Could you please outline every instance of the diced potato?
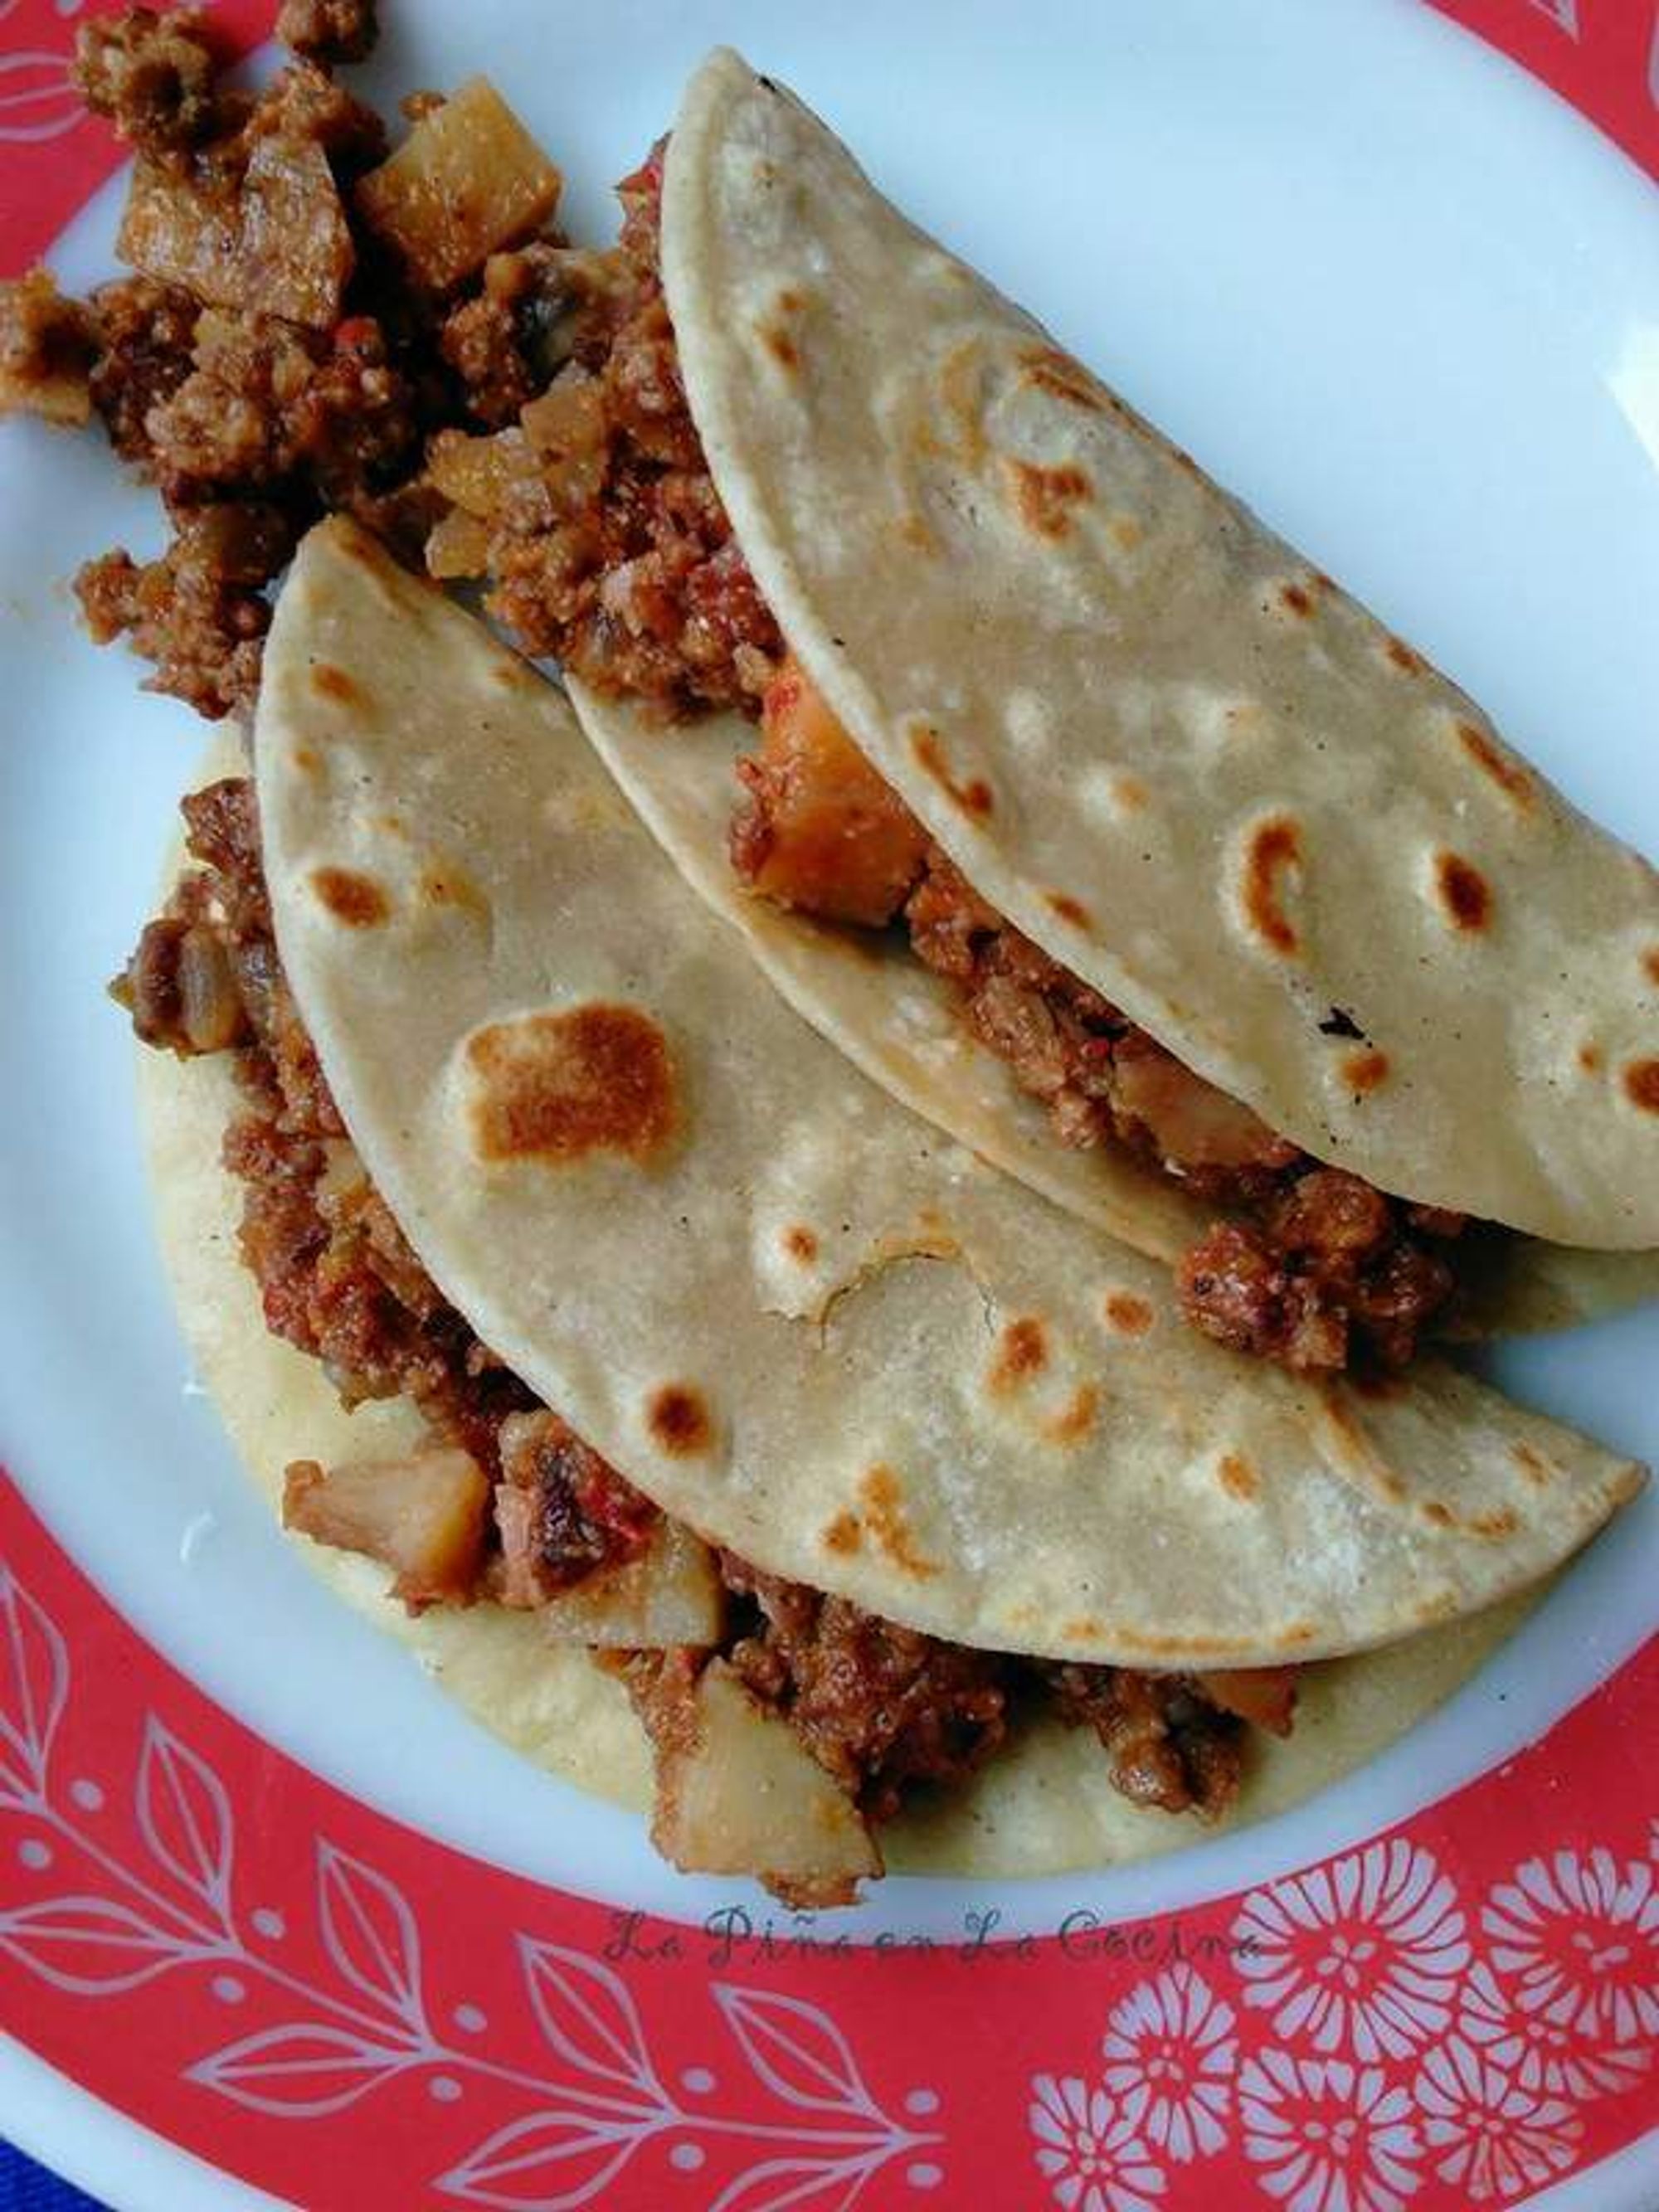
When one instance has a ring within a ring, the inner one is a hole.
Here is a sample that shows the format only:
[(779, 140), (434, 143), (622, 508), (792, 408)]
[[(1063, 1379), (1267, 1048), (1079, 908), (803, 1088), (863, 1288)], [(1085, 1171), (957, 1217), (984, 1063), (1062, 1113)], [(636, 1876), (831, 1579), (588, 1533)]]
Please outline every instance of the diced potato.
[(538, 1607), (539, 1616), (553, 1640), (613, 1649), (659, 1649), (675, 1645), (708, 1646), (719, 1642), (724, 1628), (724, 1591), (709, 1548), (687, 1527), (665, 1516), (643, 1553), (606, 1573), (592, 1577)]
[(791, 1905), (824, 1906), (854, 1902), (859, 1881), (882, 1872), (880, 1852), (854, 1804), (819, 1765), (784, 1719), (758, 1705), (726, 1662), (715, 1660), (704, 1669), (695, 1686), (690, 1723), (659, 1756), (653, 1838), (660, 1852), (683, 1871), (755, 1875)]
[(423, 551), (428, 574), (441, 580), (476, 578), (488, 570), (490, 533), (487, 525), (478, 517), (458, 507), (441, 518), (428, 534)]
[(1198, 1674), (1195, 1680), (1212, 1701), (1223, 1710), (1279, 1736), (1291, 1734), (1296, 1698), (1297, 1668), (1294, 1666), (1212, 1670)]
[(326, 157), (317, 143), (260, 138), (250, 157), (240, 193), (234, 201), (207, 196), (182, 174), (142, 161), (136, 171), (118, 240), (118, 252), (129, 264), (158, 281), (182, 287), (211, 306), (256, 309), (289, 321), (318, 328), (330, 328), (338, 320), (343, 291), (354, 267), (355, 250)]
[(357, 205), (369, 224), (398, 249), (416, 276), (434, 290), (447, 290), (481, 267), (492, 252), (535, 231), (554, 211), (561, 191), (562, 177), (488, 80), (481, 76), (468, 81), (444, 104), (418, 121), (402, 146), (358, 184)]
[(431, 483), (446, 498), (469, 514), (487, 521), (495, 516), (515, 484), (540, 482), (540, 461), (520, 429), (511, 428), (492, 434), (472, 436), (456, 431), (441, 431), (428, 447), (427, 472)]
[(380, 1561), (394, 1570), (392, 1592), (413, 1612), (427, 1604), (469, 1599), (479, 1569), (491, 1492), (486, 1475), (465, 1450), (439, 1447), (403, 1459), (352, 1462), (326, 1471), (312, 1460), (293, 1462), (284, 1473), (283, 1525), (321, 1542)]

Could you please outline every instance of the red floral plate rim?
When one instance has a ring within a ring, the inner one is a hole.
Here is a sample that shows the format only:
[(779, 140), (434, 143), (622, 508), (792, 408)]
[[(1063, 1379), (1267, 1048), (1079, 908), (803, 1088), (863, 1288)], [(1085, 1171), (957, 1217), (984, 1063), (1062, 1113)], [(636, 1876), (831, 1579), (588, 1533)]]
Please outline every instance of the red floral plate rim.
[[(319, 2211), (439, 2200), (488, 2206), (701, 2206), (736, 2212), (954, 2203), (997, 2173), (1021, 2200), (1081, 2212), (1160, 2212), (1235, 2201), (1382, 2212), (1522, 2201), (1659, 2128), (1659, 1775), (1630, 1766), (1628, 1746), (1659, 1740), (1659, 1638), (1522, 1753), (1402, 1823), (1316, 1864), (1180, 1912), (1111, 1923), (1079, 1913), (1052, 1936), (1000, 1942), (988, 1917), (953, 1937), (842, 1944), (830, 1930), (724, 1916), (699, 1929), (600, 1906), (466, 1857), (325, 1784), (208, 1699), (115, 1613), (0, 1477), (0, 2023), (62, 2075), (223, 2173)], [(81, 0), (0, 0), (0, 266), (34, 258), (117, 162), (108, 135), (76, 118), (63, 59)], [(1512, 55), (1659, 175), (1659, 8), (1588, 0), (1444, 0), (1443, 9)], [(217, 12), (244, 44), (269, 29), (270, 0), (228, 0)]]

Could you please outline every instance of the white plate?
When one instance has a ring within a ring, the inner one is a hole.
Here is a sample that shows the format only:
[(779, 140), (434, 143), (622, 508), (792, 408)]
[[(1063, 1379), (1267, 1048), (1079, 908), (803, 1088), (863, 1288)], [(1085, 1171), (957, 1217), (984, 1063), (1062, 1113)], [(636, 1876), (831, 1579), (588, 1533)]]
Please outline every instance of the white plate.
[[(718, 38), (801, 86), (905, 206), (1025, 302), (1219, 477), (1487, 703), (1508, 733), (1585, 808), (1650, 853), (1659, 853), (1659, 772), (1651, 736), (1659, 665), (1659, 222), (1650, 185), (1548, 94), (1409, 0), (1194, 0), (1024, 6), (870, 4), (782, 10), (758, 0), (551, 9), (542, 0), (392, 0), (392, 31), (368, 76), (377, 98), (489, 68), (569, 175), (565, 220), (579, 236), (607, 233), (605, 189), (667, 123), (685, 70)], [(189, 1381), (148, 1227), (125, 1024), (101, 994), (150, 908), (173, 802), (203, 739), (187, 709), (139, 694), (136, 665), (80, 637), (64, 579), (106, 544), (160, 543), (150, 497), (118, 483), (100, 445), (9, 424), (0, 438), (0, 1453), (56, 1533), (139, 1629), (217, 1699), (318, 1771), (431, 1834), (565, 1887), (690, 1917), (717, 1893), (666, 1873), (636, 1823), (523, 1767), (455, 1714), (400, 1653), (329, 1600), (281, 1543)], [(1297, 1814), (1134, 1870), (997, 1889), (1011, 1929), (1086, 1903), (1115, 1915), (1192, 1902), (1370, 1834), (1525, 1741), (1659, 1626), (1659, 1498), (1636, 1505), (1482, 1677), (1398, 1748)], [(1659, 1313), (1505, 1352), (1496, 1370), (1516, 1392), (1641, 1455), (1659, 1456)], [(953, 1926), (981, 1893), (959, 1884), (889, 1882), (860, 1916), (863, 1925)], [(76, 286), (108, 272), (118, 185), (103, 192), (63, 239), (57, 266)]]

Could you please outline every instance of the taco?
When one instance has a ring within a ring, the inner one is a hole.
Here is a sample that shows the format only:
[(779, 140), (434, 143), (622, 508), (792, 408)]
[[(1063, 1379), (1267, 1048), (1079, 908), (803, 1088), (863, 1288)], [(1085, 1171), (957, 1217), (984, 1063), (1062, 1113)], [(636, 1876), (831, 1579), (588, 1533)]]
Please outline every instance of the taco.
[(380, 1564), (357, 1594), (411, 1610), (411, 1630), (466, 1701), (523, 1746), (600, 1789), (636, 1790), (653, 1743), (658, 1841), (682, 1866), (757, 1873), (795, 1901), (837, 1903), (882, 1864), (876, 1830), (921, 1802), (900, 1859), (1025, 1870), (1143, 1850), (1184, 1824), (1276, 1807), (1369, 1754), (1475, 1664), (1512, 1610), (1634, 1490), (1639, 1470), (1433, 1362), (1389, 1382), (1308, 1382), (1242, 1359), (1181, 1326), (1165, 1273), (937, 1136), (763, 989), (740, 936), (683, 884), (587, 747), (558, 694), (355, 526), (333, 520), (301, 546), (266, 645), (250, 777), (222, 776), (185, 801), (190, 863), (120, 986), (161, 1073), (150, 1079), (156, 1178), (185, 1316), (222, 1404), (300, 1534)]
[(623, 185), (623, 241), (574, 357), (505, 431), (436, 440), (429, 472), (454, 509), (433, 551), (441, 570), (492, 577), (491, 608), (532, 647), (562, 661), (591, 737), (689, 878), (736, 920), (796, 1007), (902, 1100), (1053, 1199), (1177, 1268), (1188, 1319), (1220, 1342), (1309, 1371), (1405, 1367), (1425, 1339), (1573, 1318), (1659, 1286), (1659, 881), (1645, 861), (1575, 813), (1451, 683), (1278, 538), (990, 286), (902, 219), (793, 95), (721, 52), (694, 78), (666, 147)]

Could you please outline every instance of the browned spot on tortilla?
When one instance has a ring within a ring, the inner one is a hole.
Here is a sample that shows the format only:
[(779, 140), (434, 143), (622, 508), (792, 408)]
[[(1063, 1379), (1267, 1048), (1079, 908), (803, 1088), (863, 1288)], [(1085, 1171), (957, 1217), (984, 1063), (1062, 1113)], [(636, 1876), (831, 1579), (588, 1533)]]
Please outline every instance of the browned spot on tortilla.
[(1144, 1335), (1152, 1328), (1155, 1317), (1153, 1309), (1147, 1301), (1133, 1294), (1121, 1291), (1114, 1291), (1108, 1294), (1103, 1302), (1103, 1315), (1110, 1327), (1120, 1333), (1133, 1336)]
[(647, 1425), (659, 1448), (672, 1457), (688, 1456), (707, 1450), (713, 1438), (713, 1423), (701, 1393), (690, 1384), (666, 1383), (653, 1393), (647, 1404)]
[(1336, 590), (1334, 580), (1325, 572), (1316, 569), (1310, 572), (1310, 583), (1314, 591), (1321, 595)]
[(1048, 1358), (1046, 1334), (1041, 1320), (1028, 1316), (1013, 1319), (1004, 1329), (996, 1358), (988, 1377), (991, 1391), (1001, 1395), (1021, 1388), (1045, 1366)]
[(912, 511), (901, 517), (896, 526), (897, 534), (903, 542), (916, 550), (931, 555), (936, 549), (936, 541), (933, 532), (921, 517)]
[(1349, 1054), (1342, 1060), (1340, 1072), (1348, 1086), (1356, 1093), (1364, 1094), (1378, 1088), (1388, 1078), (1390, 1065), (1386, 1054), (1375, 1049)]
[(985, 819), (994, 812), (994, 802), (990, 787), (982, 779), (974, 778), (964, 783), (957, 782), (951, 771), (938, 731), (930, 726), (911, 733), (912, 751), (918, 763), (946, 793), (961, 811), (977, 819)]
[(872, 1541), (901, 1570), (919, 1580), (932, 1577), (939, 1568), (919, 1552), (902, 1509), (902, 1494), (898, 1478), (890, 1467), (878, 1462), (861, 1478), (859, 1487), (864, 1508), (863, 1525)]
[(1259, 823), (1252, 832), (1245, 861), (1243, 895), (1246, 917), (1257, 933), (1273, 951), (1285, 957), (1294, 956), (1301, 947), (1298, 934), (1279, 904), (1280, 878), (1301, 869), (1301, 844), (1299, 827), (1292, 818), (1280, 814)]
[(452, 864), (428, 864), (420, 876), (418, 889), (421, 898), (431, 906), (463, 908), (479, 914), (488, 914), (489, 903), (483, 892), (464, 870)]
[(804, 295), (792, 288), (786, 288), (779, 291), (776, 301), (777, 308), (784, 314), (798, 313), (805, 305)]
[(1424, 1502), (1422, 1510), (1425, 1518), (1437, 1526), (1449, 1527), (1455, 1525), (1455, 1515), (1442, 1500), (1431, 1498)]
[(1490, 918), (1493, 894), (1481, 872), (1462, 856), (1443, 850), (1435, 854), (1435, 882), (1441, 902), (1455, 928), (1468, 934), (1485, 930)]
[(512, 657), (501, 657), (492, 661), (489, 671), (491, 680), (504, 689), (521, 689), (533, 684), (536, 680), (530, 670)]
[(981, 382), (976, 370), (981, 349), (977, 339), (970, 337), (957, 346), (943, 362), (939, 373), (939, 387), (945, 410), (954, 424), (957, 443), (952, 450), (969, 471), (978, 471), (986, 456), (986, 441), (982, 421)]
[(1016, 507), (1023, 521), (1036, 535), (1055, 541), (1069, 534), (1072, 520), (1071, 509), (1089, 496), (1093, 486), (1085, 471), (1071, 464), (1048, 467), (1008, 456), (1004, 462), (1012, 486)]
[(1642, 957), (1642, 963), (1648, 980), (1659, 985), (1659, 948), (1653, 948), (1645, 951)]
[(319, 757), (311, 747), (300, 744), (292, 750), (291, 759), (294, 766), (302, 773), (311, 776), (320, 769)]
[(465, 1056), (480, 1087), (473, 1106), (476, 1147), (483, 1158), (573, 1160), (593, 1152), (610, 1151), (642, 1160), (664, 1145), (675, 1126), (674, 1077), (663, 1033), (653, 1020), (630, 1006), (591, 1002), (565, 1012), (535, 1013), (486, 1027), (468, 1040)]
[(391, 813), (385, 813), (374, 817), (374, 826), (387, 835), (408, 842), (409, 834), (404, 823), (399, 816)]
[(783, 1232), (782, 1242), (785, 1251), (804, 1265), (809, 1265), (817, 1257), (818, 1240), (811, 1229), (803, 1224), (794, 1224)]
[(324, 661), (312, 662), (310, 675), (313, 687), (319, 695), (343, 705), (368, 707), (368, 695), (352, 677), (335, 665)]
[(1310, 616), (1313, 611), (1313, 600), (1308, 591), (1301, 585), (1293, 581), (1281, 586), (1279, 595), (1281, 603), (1294, 614), (1303, 617)]
[(1092, 927), (1092, 918), (1087, 908), (1079, 901), (1067, 894), (1050, 890), (1043, 893), (1044, 902), (1058, 917), (1079, 931), (1087, 932)]
[(1579, 1066), (1586, 1072), (1593, 1073), (1600, 1071), (1604, 1064), (1604, 1055), (1601, 1048), (1593, 1041), (1587, 1041), (1578, 1046), (1577, 1056)]
[(1200, 474), (1197, 463), (1187, 450), (1175, 446), (1170, 451), (1170, 456), (1176, 465), (1184, 472), (1195, 477)]
[(1241, 1500), (1250, 1500), (1257, 1494), (1259, 1484), (1257, 1476), (1248, 1461), (1241, 1454), (1228, 1452), (1220, 1460), (1218, 1473), (1222, 1486), (1233, 1497)]
[(1066, 1447), (1081, 1440), (1091, 1431), (1097, 1419), (1101, 1395), (1095, 1385), (1079, 1384), (1065, 1407), (1042, 1424), (1042, 1433), (1047, 1441)]
[(1519, 1525), (1517, 1517), (1512, 1508), (1504, 1507), (1474, 1516), (1468, 1523), (1471, 1530), (1479, 1534), (1498, 1538), (1513, 1534)]
[(1108, 396), (1082, 365), (1056, 347), (1036, 347), (1021, 355), (1020, 360), (1026, 371), (1025, 381), (1088, 411), (1101, 412), (1109, 404)]
[(1404, 1483), (1392, 1468), (1378, 1459), (1366, 1431), (1353, 1418), (1340, 1393), (1332, 1390), (1325, 1395), (1325, 1410), (1330, 1424), (1360, 1461), (1382, 1495), (1395, 1503), (1402, 1501), (1406, 1494)]
[(863, 1534), (858, 1517), (851, 1512), (842, 1512), (836, 1516), (823, 1532), (823, 1542), (827, 1550), (842, 1555), (855, 1553), (860, 1547)]
[(1148, 793), (1146, 786), (1133, 777), (1124, 776), (1117, 778), (1112, 786), (1112, 795), (1120, 808), (1127, 811), (1139, 811), (1147, 804)]
[(1456, 735), (1464, 750), (1488, 777), (1522, 810), (1530, 810), (1535, 802), (1537, 787), (1532, 773), (1502, 750), (1480, 726), (1463, 719), (1455, 722)]
[(1066, 1621), (1061, 1626), (1060, 1635), (1065, 1640), (1079, 1642), (1097, 1642), (1103, 1634), (1102, 1625), (1091, 1617), (1082, 1617)]
[(390, 908), (383, 889), (373, 878), (351, 870), (326, 866), (313, 871), (309, 881), (320, 901), (336, 919), (349, 928), (364, 928), (381, 925), (388, 917)]
[(1140, 524), (1132, 516), (1119, 514), (1113, 517), (1109, 524), (1110, 533), (1120, 548), (1126, 551), (1133, 550), (1142, 540), (1144, 532)]
[(1528, 1443), (1520, 1440), (1510, 1446), (1510, 1456), (1529, 1480), (1540, 1486), (1547, 1485), (1552, 1478), (1552, 1470), (1548, 1462)]
[(799, 350), (789, 333), (774, 325), (763, 326), (761, 333), (762, 339), (768, 350), (786, 371), (794, 373), (801, 363)]
[(1387, 657), (1395, 666), (1405, 673), (1414, 676), (1421, 674), (1426, 666), (1424, 658), (1398, 636), (1391, 635), (1387, 638), (1384, 648)]
[(1638, 1107), (1648, 1112), (1659, 1114), (1659, 1059), (1646, 1059), (1629, 1063), (1623, 1071), (1623, 1081), (1626, 1094)]

